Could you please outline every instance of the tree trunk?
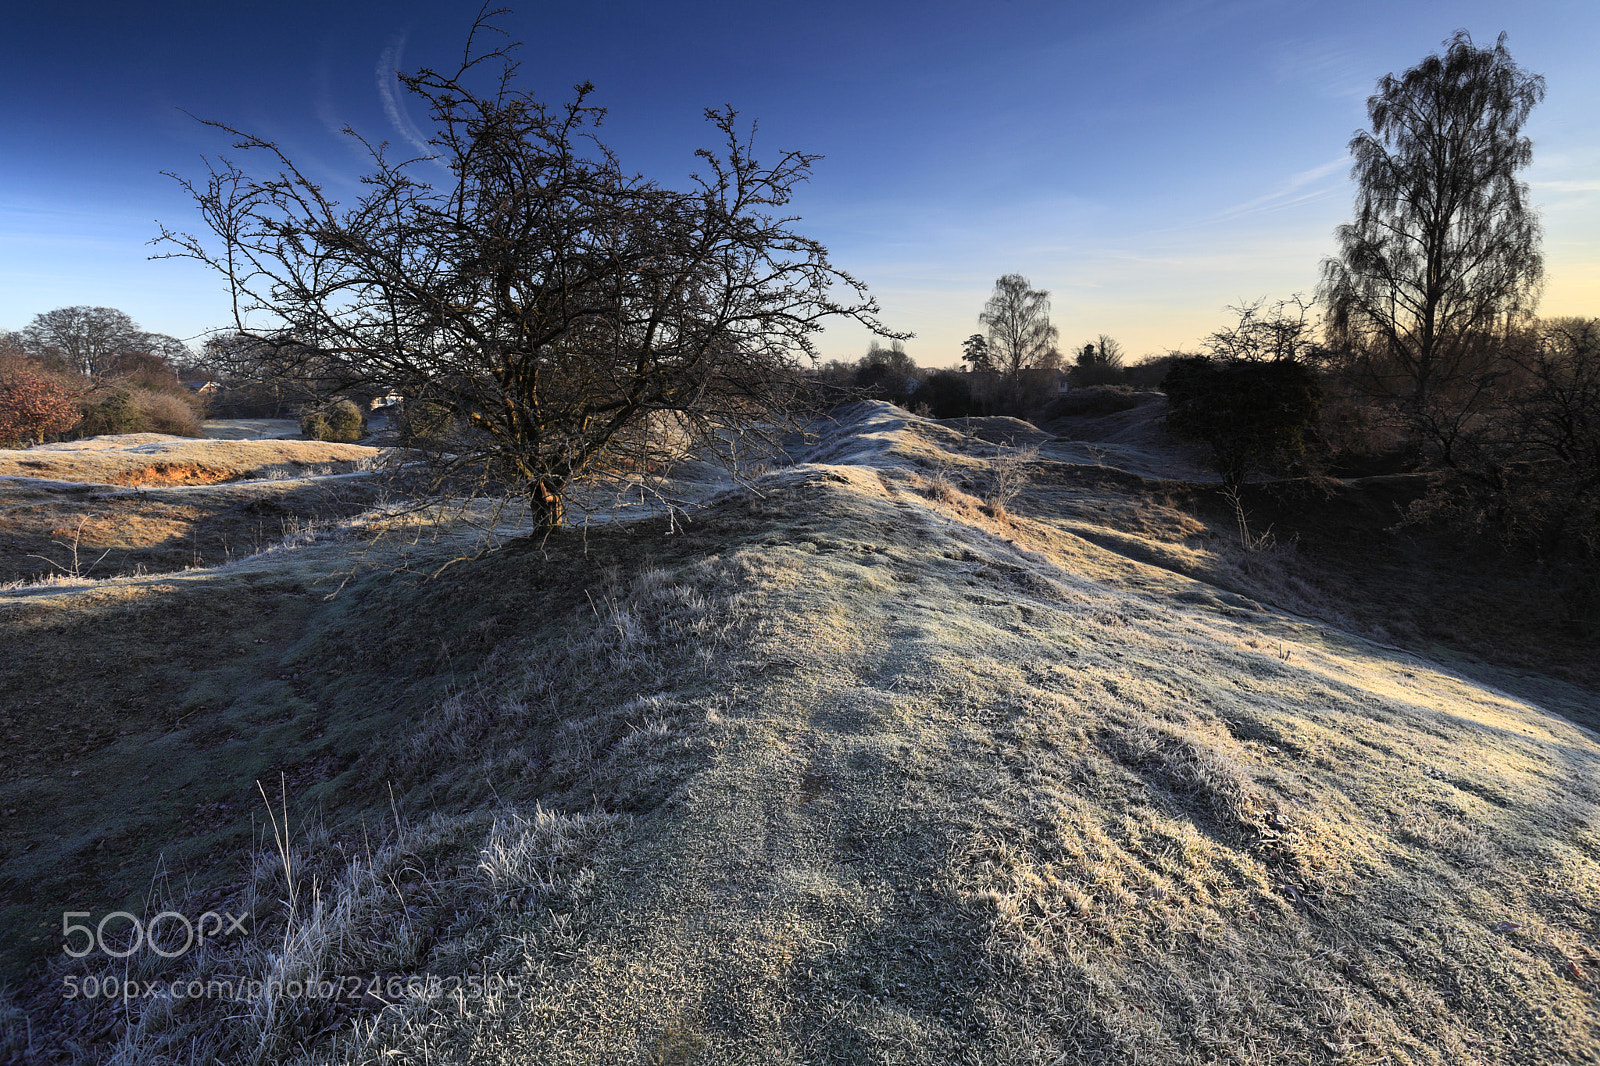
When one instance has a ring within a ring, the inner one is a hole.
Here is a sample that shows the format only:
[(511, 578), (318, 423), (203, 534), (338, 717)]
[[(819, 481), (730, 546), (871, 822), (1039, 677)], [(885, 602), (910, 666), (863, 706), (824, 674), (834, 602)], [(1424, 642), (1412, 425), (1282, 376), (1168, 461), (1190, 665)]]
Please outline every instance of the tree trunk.
[(540, 479), (534, 482), (530, 499), (530, 503), (535, 524), (547, 533), (559, 528), (564, 524), (565, 515), (564, 510), (563, 486), (553, 485), (546, 479)]

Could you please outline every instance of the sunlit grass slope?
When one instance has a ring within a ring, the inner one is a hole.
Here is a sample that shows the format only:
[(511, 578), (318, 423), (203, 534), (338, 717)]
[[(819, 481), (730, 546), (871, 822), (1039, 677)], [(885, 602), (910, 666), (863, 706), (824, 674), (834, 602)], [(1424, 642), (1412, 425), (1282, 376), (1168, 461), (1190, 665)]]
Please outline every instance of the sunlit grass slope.
[(250, 478), (282, 477), (304, 472), (314, 464), (340, 470), (371, 465), (382, 449), (361, 445), (299, 440), (204, 440), (149, 433), (95, 437), (14, 451), (0, 451), (0, 476), (49, 479), (96, 484), (134, 486), (196, 485)]
[(200, 440), (156, 434), (130, 434), (92, 438), (0, 453), (0, 586), (104, 578), (119, 574), (167, 572), (198, 566), (209, 566), (264, 550), (314, 523), (349, 517), (373, 505), (380, 488), (365, 477), (330, 478), (326, 475), (371, 470), (385, 453), (379, 448), (311, 441)]
[[(414, 992), (324, 1000), (278, 994), (247, 1003), (137, 1000), (128, 1012), (50, 997), (64, 963), (17, 989), (8, 1040), (35, 1053), (143, 1061), (608, 1063), (1039, 1062), (1470, 1063), (1595, 1061), (1600, 940), (1600, 740), (1573, 721), (1593, 714), (1594, 693), (1549, 678), (1431, 662), (1190, 576), (1236, 572), (1218, 531), (1102, 469), (1077, 489), (1047, 440), (1003, 520), (990, 497), (1009, 449), (870, 405), (756, 487), (718, 498), (668, 537), (661, 521), (600, 527), (462, 563), (430, 583), (376, 570), (333, 599), (296, 608), (297, 643), (272, 654), (314, 681), (282, 704), (284, 732), (316, 721), (352, 752), (343, 774), (270, 792), (291, 823), (281, 852), (268, 834), (210, 898), (260, 916), (255, 933), (169, 963), (145, 954), (126, 964), (135, 977), (415, 978)], [(269, 732), (233, 788), (241, 797), (308, 742)], [(23, 645), (65, 616), (0, 615)], [(210, 722), (241, 721), (245, 697), (218, 692)], [(1119, 509), (1122, 520), (1095, 527), (1095, 509)]]

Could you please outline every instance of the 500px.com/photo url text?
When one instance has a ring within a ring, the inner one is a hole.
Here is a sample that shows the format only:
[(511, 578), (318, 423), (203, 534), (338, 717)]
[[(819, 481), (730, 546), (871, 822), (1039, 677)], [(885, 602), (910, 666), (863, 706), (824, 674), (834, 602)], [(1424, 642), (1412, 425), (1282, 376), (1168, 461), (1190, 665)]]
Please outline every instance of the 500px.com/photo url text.
[(433, 999), (441, 996), (475, 998), (503, 994), (519, 996), (525, 982), (517, 975), (464, 975), (412, 974), (367, 976), (345, 975), (299, 980), (265, 980), (235, 976), (145, 981), (111, 975), (70, 975), (62, 978), (62, 998), (124, 1000), (166, 998), (176, 1000), (216, 999), (249, 1002), (265, 998), (320, 999), (372, 1005), (408, 999)]

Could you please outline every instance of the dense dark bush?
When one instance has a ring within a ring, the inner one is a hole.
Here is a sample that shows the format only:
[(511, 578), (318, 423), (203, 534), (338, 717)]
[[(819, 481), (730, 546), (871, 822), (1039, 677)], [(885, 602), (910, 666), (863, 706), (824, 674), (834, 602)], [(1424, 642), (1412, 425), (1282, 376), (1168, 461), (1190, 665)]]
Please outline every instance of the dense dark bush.
[(971, 384), (972, 375), (953, 370), (938, 370), (930, 374), (916, 394), (918, 401), (927, 403), (934, 418), (948, 418), (965, 417), (979, 413), (978, 404), (973, 395)]
[(301, 433), (307, 439), (346, 443), (354, 443), (365, 433), (365, 419), (359, 407), (348, 399), (340, 399), (321, 407), (309, 408), (303, 412), (300, 419)]
[(1080, 362), (1070, 368), (1069, 375), (1072, 386), (1079, 388), (1091, 388), (1111, 385), (1123, 382), (1126, 378), (1127, 369), (1119, 364), (1110, 364), (1102, 362)]
[(73, 432), (78, 437), (136, 433), (153, 431), (152, 424), (130, 389), (115, 388), (103, 393), (82, 404), (82, 417)]
[(1075, 390), (1053, 402), (1045, 412), (1046, 418), (1098, 416), (1129, 410), (1138, 405), (1140, 401), (1139, 395), (1131, 387), (1110, 385)]
[(1137, 389), (1157, 389), (1176, 360), (1190, 357), (1180, 353), (1170, 353), (1165, 355), (1152, 357), (1141, 362), (1122, 367), (1122, 383)]
[(167, 392), (133, 388), (132, 392), (153, 432), (188, 437), (200, 437), (202, 433), (202, 421), (194, 403), (189, 397)]
[(168, 393), (127, 386), (118, 386), (91, 395), (82, 405), (80, 419), (67, 436), (74, 438), (150, 432), (192, 437), (201, 436), (200, 419), (193, 406), (183, 398)]
[(1304, 454), (1304, 432), (1317, 418), (1323, 391), (1312, 369), (1296, 362), (1226, 362), (1198, 356), (1175, 360), (1160, 387), (1172, 402), (1166, 422), (1174, 432), (1209, 445), (1213, 464), (1228, 489), (1235, 492), (1251, 472), (1271, 468), (1286, 459)]

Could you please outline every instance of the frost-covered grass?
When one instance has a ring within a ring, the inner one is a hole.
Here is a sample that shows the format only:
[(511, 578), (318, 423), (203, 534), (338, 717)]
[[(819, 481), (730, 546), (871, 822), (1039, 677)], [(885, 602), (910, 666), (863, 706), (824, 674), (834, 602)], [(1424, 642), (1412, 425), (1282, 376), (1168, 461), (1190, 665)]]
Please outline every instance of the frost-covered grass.
[[(289, 767), (350, 755), (343, 778), (266, 777), (253, 765), (279, 815), (240, 857), (249, 875), (222, 888), (267, 915), (260, 935), (172, 965), (249, 973), (454, 979), (474, 995), (421, 992), (327, 1008), (304, 1000), (114, 1015), (84, 1003), (47, 1018), (20, 985), (40, 1053), (83, 1040), (87, 1059), (309, 1062), (1579, 1062), (1597, 1047), (1591, 888), (1600, 881), (1600, 742), (1570, 719), (1592, 712), (1594, 693), (1552, 678), (1428, 660), (1275, 603), (1316, 591), (1296, 584), (1290, 559), (1246, 551), (1182, 507), (1119, 489), (1110, 474), (1079, 486), (1044, 445), (1001, 515), (986, 499), (1011, 448), (877, 408), (830, 432), (747, 494), (730, 490), (667, 535), (660, 522), (603, 525), (460, 563), (429, 583), (411, 578), (456, 548), (417, 537), (411, 557), (273, 623), (296, 631), (255, 667), (287, 673), (260, 748), (281, 745)], [(228, 736), (253, 714), (219, 682), (188, 737)], [(241, 569), (199, 576), (172, 598), (229, 588), (242, 618), (268, 601)], [(297, 563), (328, 571), (344, 544), (308, 546)], [(14, 630), (35, 635), (67, 620), (40, 607)], [(296, 552), (258, 572), (289, 581)], [(110, 610), (86, 590), (80, 613)], [(62, 764), (93, 768), (94, 751)]]

